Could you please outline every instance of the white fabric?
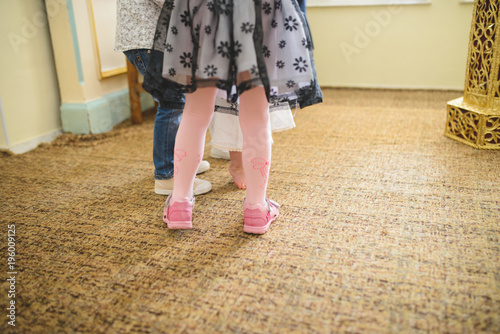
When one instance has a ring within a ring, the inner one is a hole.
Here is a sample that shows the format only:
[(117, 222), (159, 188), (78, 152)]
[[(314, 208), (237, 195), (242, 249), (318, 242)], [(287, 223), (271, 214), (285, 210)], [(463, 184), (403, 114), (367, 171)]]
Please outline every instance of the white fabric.
[[(219, 149), (231, 151), (236, 151), (241, 152), (243, 145), (243, 136), (236, 111), (237, 105), (228, 103), (224, 95), (224, 91), (219, 91), (216, 101), (216, 110), (213, 115), (209, 128), (211, 138), (210, 145)], [(293, 129), (295, 125), (292, 113), (288, 103), (283, 103), (275, 105), (271, 105), (269, 109), (270, 114), (271, 132), (278, 132)]]

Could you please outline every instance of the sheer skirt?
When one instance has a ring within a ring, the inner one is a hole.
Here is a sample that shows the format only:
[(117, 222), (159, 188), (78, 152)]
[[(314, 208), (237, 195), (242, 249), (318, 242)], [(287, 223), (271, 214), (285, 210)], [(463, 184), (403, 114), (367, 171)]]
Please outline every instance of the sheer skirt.
[(263, 86), (269, 103), (287, 102), (293, 107), (298, 103), (301, 108), (323, 101), (317, 80), (313, 54), (313, 45), (307, 21), (294, 0), (166, 0), (158, 22), (152, 54), (156, 61), (151, 61), (144, 82), (144, 88), (157, 97), (168, 87), (187, 93), (194, 91), (198, 88), (213, 86), (226, 91), (228, 102), (235, 102), (243, 92), (257, 86)]

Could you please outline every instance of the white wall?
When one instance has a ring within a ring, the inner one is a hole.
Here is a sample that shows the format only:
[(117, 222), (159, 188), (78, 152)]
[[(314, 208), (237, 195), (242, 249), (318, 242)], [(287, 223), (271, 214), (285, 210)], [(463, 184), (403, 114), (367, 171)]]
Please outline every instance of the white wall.
[[(443, 89), (463, 89), (472, 10), (473, 4), (464, 4), (457, 0), (431, 0), (431, 5), (324, 7), (308, 7), (308, 15), (314, 38), (316, 59), (320, 83), (325, 86), (344, 87), (377, 87)], [(35, 146), (42, 141), (50, 141), (61, 129), (60, 109), (61, 99), (54, 61), (54, 57), (44, 3), (52, 3), (50, 16), (67, 15), (66, 0), (20, 0), (0, 2), (0, 44), (2, 48), (0, 55), (0, 107), (5, 119), (5, 124), (0, 117), (0, 148), (8, 148), (16, 152), (23, 152)], [(75, 54), (65, 55), (64, 49), (56, 48), (59, 74), (68, 84), (61, 84), (65, 102), (84, 102), (127, 87), (125, 74), (100, 81), (97, 76), (85, 0), (72, 0), (75, 8), (85, 83), (83, 88), (75, 77)], [(60, 23), (55, 17), (53, 34), (63, 34), (62, 38), (68, 40), (69, 33), (61, 31), (70, 28), (63, 17)]]
[(24, 0), (20, 1), (0, 1), (0, 10), (2, 17), (0, 24), (0, 45), (2, 46), (0, 54), (0, 96), (5, 123), (0, 128), (0, 148), (6, 148), (18, 153), (26, 151), (36, 146), (41, 142), (51, 140), (60, 133), (61, 125), (59, 114), (60, 98), (44, 2), (40, 0)]
[(309, 7), (307, 12), (315, 45), (315, 56), (320, 84), (325, 86), (344, 87), (376, 87), (442, 89), (456, 89), (463, 90), (473, 5), (469, 3), (465, 4), (458, 0), (431, 0), (430, 5), (369, 6)]

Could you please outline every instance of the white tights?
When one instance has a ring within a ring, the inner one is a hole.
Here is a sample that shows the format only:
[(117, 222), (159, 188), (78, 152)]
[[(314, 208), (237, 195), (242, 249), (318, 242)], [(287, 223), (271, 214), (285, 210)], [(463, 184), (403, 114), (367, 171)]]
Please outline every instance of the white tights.
[[(239, 114), (240, 124), (243, 135), (242, 162), (246, 179), (247, 189), (246, 203), (264, 205), (271, 159), (271, 135), (269, 117), (269, 105), (263, 87), (257, 87), (243, 93), (240, 97)], [(186, 95), (186, 102), (181, 122), (177, 134), (174, 153), (174, 187), (171, 201), (185, 201), (193, 196), (193, 184), (197, 169), (202, 159), (204, 150), (206, 132), (213, 114), (217, 89), (212, 87), (198, 89), (194, 92)]]

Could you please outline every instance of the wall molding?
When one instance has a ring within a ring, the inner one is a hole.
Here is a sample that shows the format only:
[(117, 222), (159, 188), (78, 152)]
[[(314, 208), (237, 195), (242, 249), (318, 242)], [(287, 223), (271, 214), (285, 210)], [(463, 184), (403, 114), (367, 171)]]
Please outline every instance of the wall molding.
[(75, 17), (75, 13), (72, 0), (67, 0), (67, 8), (68, 16), (70, 27), (75, 58), (78, 76), (78, 79), (81, 85), (84, 85), (84, 79), (83, 70), (80, 51), (79, 47), (78, 36)]
[[(116, 125), (131, 117), (128, 89), (118, 91), (103, 95), (102, 98), (85, 103), (63, 103), (61, 106), (61, 117), (63, 128), (37, 137), (12, 146), (7, 143), (6, 147), (0, 145), (0, 149), (10, 150), (13, 154), (21, 154), (32, 150), (42, 143), (50, 143), (57, 137), (65, 132), (76, 134), (95, 134), (109, 131)], [(141, 93), (141, 101), (142, 111), (150, 109), (154, 107), (154, 101), (150, 95), (146, 93)]]
[(464, 94), (463, 93), (464, 86), (459, 87), (447, 86), (433, 87), (423, 86), (389, 85), (383, 85), (345, 84), (321, 83), (320, 84), (321, 88), (328, 89), (326, 88), (353, 89), (369, 89), (378, 90), (376, 89), (385, 90), (425, 90), (448, 91), (456, 91), (460, 94)]
[(10, 150), (13, 154), (20, 154), (25, 153), (34, 149), (42, 143), (49, 143), (64, 132), (61, 130), (57, 130), (47, 134), (39, 136), (35, 138), (26, 141), (19, 144), (14, 145), (10, 147), (4, 147), (0, 148)]
[[(62, 103), (61, 108), (61, 118), (64, 132), (69, 132), (75, 134), (96, 134), (109, 131), (116, 125), (127, 119), (131, 116), (128, 88), (110, 93), (104, 94), (101, 98), (84, 103)], [(143, 111), (154, 107), (154, 102), (149, 94), (143, 93), (141, 96), (141, 106)]]

